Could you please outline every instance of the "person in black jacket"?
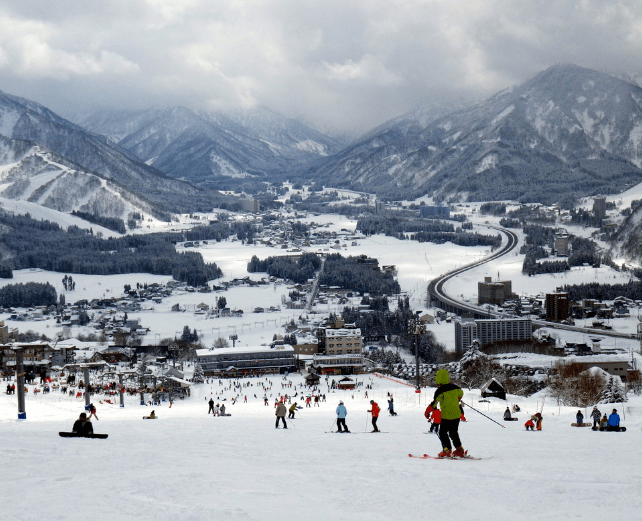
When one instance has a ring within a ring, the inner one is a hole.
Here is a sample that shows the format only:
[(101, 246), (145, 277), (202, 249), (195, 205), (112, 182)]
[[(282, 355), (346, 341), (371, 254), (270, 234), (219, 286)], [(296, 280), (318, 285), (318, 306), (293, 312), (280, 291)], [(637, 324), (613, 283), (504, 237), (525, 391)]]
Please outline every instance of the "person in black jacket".
[(93, 426), (91, 422), (87, 420), (86, 413), (82, 412), (79, 416), (78, 420), (76, 420), (71, 431), (79, 434), (83, 436), (87, 436), (93, 434)]

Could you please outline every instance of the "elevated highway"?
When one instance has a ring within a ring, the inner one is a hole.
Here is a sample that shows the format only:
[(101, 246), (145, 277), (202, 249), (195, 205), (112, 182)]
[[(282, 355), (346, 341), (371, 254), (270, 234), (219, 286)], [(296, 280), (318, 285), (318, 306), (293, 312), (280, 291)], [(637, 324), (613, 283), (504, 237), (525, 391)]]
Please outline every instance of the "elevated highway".
[[(476, 319), (493, 318), (507, 318), (502, 315), (487, 310), (480, 306), (459, 300), (446, 294), (443, 287), (447, 281), (465, 272), (508, 254), (517, 246), (518, 238), (514, 232), (497, 226), (486, 226), (505, 234), (507, 242), (501, 249), (489, 256), (449, 272), (430, 282), (427, 290), (433, 303), (445, 310), (459, 315), (466, 314), (472, 314)], [(544, 327), (570, 331), (599, 336), (633, 339), (637, 338), (637, 334), (624, 333), (608, 330), (589, 328), (539, 320), (532, 320), (534, 328), (540, 328)]]

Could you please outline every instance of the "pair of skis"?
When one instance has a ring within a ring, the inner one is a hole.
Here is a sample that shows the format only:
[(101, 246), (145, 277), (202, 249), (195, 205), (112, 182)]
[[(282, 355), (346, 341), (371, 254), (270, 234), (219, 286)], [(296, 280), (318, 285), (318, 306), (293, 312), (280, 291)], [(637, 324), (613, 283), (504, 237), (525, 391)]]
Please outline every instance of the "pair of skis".
[(491, 459), (489, 458), (480, 458), (467, 455), (463, 456), (464, 457), (450, 456), (444, 457), (432, 456), (425, 454), (421, 456), (417, 455), (408, 454), (408, 456), (412, 458), (423, 459), (438, 459), (461, 460), (465, 459), (474, 460), (478, 460)]

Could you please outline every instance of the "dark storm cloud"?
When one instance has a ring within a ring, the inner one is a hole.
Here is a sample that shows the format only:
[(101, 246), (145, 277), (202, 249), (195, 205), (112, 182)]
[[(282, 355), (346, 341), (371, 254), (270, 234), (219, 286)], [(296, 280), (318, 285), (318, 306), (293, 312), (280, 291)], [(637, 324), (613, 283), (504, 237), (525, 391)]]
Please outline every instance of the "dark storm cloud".
[(642, 37), (642, 8), (636, 2), (499, 0), (381, 1), (206, 0), (40, 1), (5, 1), (0, 8), (0, 89), (35, 100), (63, 113), (106, 107), (142, 108), (179, 105), (210, 110), (265, 105), (283, 113), (323, 125), (352, 130), (363, 130), (417, 106), (469, 96), (479, 97), (524, 80), (554, 63), (570, 62), (611, 73), (638, 72)]

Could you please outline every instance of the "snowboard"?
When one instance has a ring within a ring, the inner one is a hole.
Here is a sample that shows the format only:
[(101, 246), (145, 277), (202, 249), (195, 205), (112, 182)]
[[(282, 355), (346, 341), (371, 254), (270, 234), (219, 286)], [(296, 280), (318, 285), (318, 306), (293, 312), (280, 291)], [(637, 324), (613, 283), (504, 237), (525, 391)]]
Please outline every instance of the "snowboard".
[(143, 416), (143, 419), (156, 419), (159, 417), (157, 416), (153, 418), (152, 418), (148, 416)]
[(504, 421), (518, 421), (518, 418), (512, 418), (510, 419), (504, 419)]
[(619, 427), (619, 430), (598, 429), (592, 429), (594, 430), (598, 430), (602, 432), (626, 432), (626, 427)]
[(94, 433), (87, 435), (82, 435), (78, 433), (72, 432), (59, 432), (59, 436), (61, 437), (78, 438), (82, 437), (87, 438), (104, 439), (108, 438), (108, 434), (100, 434)]
[(571, 423), (571, 426), (576, 427), (592, 427), (592, 423)]

